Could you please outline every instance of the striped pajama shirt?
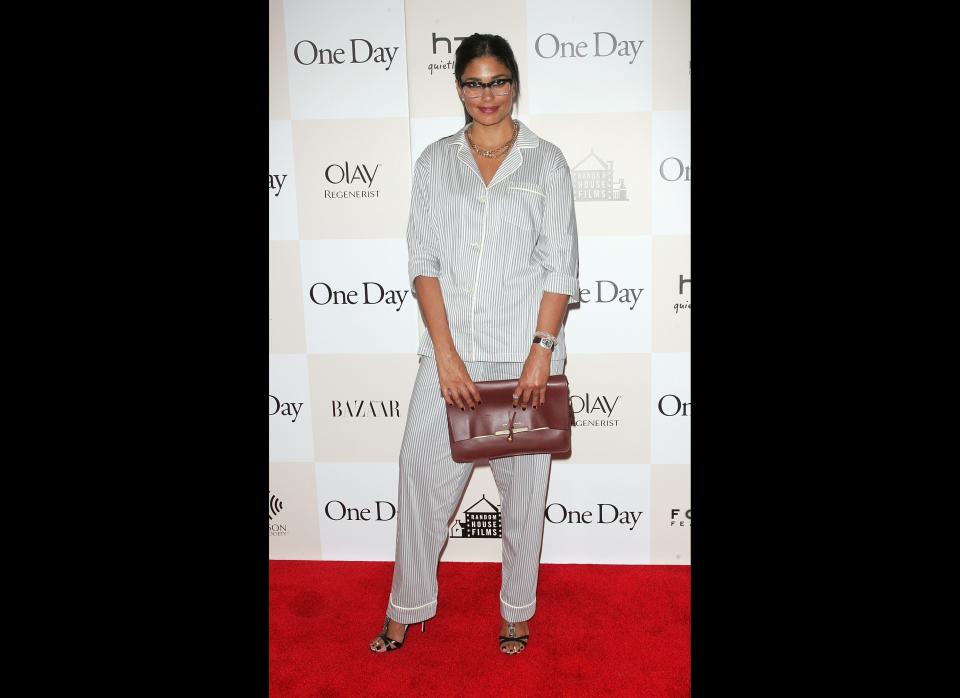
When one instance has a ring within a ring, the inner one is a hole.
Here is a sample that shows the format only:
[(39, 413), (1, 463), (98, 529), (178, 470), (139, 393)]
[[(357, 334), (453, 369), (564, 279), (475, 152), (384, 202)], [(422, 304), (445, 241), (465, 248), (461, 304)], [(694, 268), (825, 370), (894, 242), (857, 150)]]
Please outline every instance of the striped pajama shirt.
[[(543, 292), (570, 295), (569, 304), (579, 301), (577, 232), (569, 168), (560, 150), (520, 122), (517, 140), (486, 186), (464, 136), (465, 128), (428, 146), (415, 165), (407, 239), (410, 286), (415, 296), (415, 277), (422, 275), (438, 278), (454, 344), (473, 381), (518, 379), (530, 351)], [(408, 625), (434, 616), (437, 605), (437, 563), (448, 535), (448, 529), (474, 465), (452, 461), (446, 418), (446, 404), (440, 392), (431, 336), (424, 331), (418, 351), (421, 356), (401, 447), (395, 568), (386, 615)], [(549, 453), (490, 460), (490, 465), (500, 494), (503, 550), (500, 607), (502, 617), (509, 622), (523, 622), (534, 614), (550, 457)], [(550, 375), (562, 374), (566, 353), (564, 331), (561, 325), (550, 364)]]

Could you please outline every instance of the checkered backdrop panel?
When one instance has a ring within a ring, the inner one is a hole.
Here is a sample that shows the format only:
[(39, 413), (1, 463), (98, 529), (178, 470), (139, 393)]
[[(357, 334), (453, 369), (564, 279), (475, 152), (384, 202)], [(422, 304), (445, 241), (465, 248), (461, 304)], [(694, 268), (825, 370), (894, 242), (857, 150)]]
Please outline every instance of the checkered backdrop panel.
[[(270, 456), (269, 526), (271, 559), (393, 560), (399, 449), (417, 363), (417, 340), (425, 330), (407, 280), (405, 238), (413, 163), (428, 143), (459, 130), (464, 120), (453, 82), (453, 55), (460, 40), (474, 32), (502, 34), (514, 48), (524, 88), (515, 115), (562, 149), (571, 168), (580, 240), (581, 304), (572, 307), (567, 320), (568, 372), (575, 420), (572, 457), (554, 461), (545, 513), (543, 562), (650, 564), (690, 564), (690, 379), (690, 0), (488, 0), (482, 18), (466, 0), (363, 0), (338, 4), (313, 0), (269, 0)], [(500, 560), (500, 498), (488, 465), (477, 465), (453, 521), (443, 560)]]

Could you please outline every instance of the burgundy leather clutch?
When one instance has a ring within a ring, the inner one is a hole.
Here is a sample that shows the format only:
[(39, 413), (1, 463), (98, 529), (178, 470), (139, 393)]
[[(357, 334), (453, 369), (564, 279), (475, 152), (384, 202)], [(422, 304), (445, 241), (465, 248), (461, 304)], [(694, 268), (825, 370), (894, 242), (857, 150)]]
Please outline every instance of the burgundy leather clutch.
[(545, 403), (535, 409), (530, 405), (523, 411), (519, 406), (514, 409), (512, 396), (518, 380), (479, 381), (474, 383), (480, 393), (481, 403), (473, 410), (462, 410), (455, 405), (447, 405), (447, 417), (452, 457), (455, 462), (463, 463), (492, 458), (543, 453), (559, 455), (570, 453), (571, 425), (573, 421), (568, 382), (564, 374), (548, 377)]

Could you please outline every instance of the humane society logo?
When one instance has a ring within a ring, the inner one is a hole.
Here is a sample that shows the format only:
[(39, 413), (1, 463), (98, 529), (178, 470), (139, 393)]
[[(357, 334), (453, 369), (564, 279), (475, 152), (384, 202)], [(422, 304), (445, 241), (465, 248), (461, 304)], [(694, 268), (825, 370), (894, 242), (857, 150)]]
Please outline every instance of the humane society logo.
[(283, 502), (275, 495), (269, 492), (268, 516), (269, 522), (268, 527), (270, 536), (285, 536), (287, 533), (287, 528), (285, 524), (274, 521), (274, 516), (278, 517), (283, 508)]

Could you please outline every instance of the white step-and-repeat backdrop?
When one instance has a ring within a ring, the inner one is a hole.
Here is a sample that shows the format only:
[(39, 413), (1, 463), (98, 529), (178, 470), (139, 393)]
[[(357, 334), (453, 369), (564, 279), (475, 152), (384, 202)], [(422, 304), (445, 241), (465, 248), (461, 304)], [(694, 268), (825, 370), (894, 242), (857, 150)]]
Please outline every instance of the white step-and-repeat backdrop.
[[(501, 34), (511, 43), (520, 68), (521, 98), (515, 116), (562, 150), (573, 174), (579, 235), (581, 303), (571, 308), (567, 319), (568, 373), (575, 419), (572, 457), (553, 462), (546, 512), (542, 562), (650, 564), (690, 564), (690, 379), (690, 0), (487, 0), (482, 6), (463, 0), (270, 0), (270, 153), (269, 157), (270, 255), (270, 465), (269, 519), (271, 559), (393, 560), (399, 450), (418, 359), (418, 336), (425, 330), (409, 288), (405, 240), (413, 164), (426, 145), (459, 129), (465, 122), (453, 82), (453, 54), (461, 39), (475, 32)], [(455, 518), (442, 560), (500, 561), (499, 527), (480, 523), (499, 516), (499, 495), (488, 466), (477, 465)]]

